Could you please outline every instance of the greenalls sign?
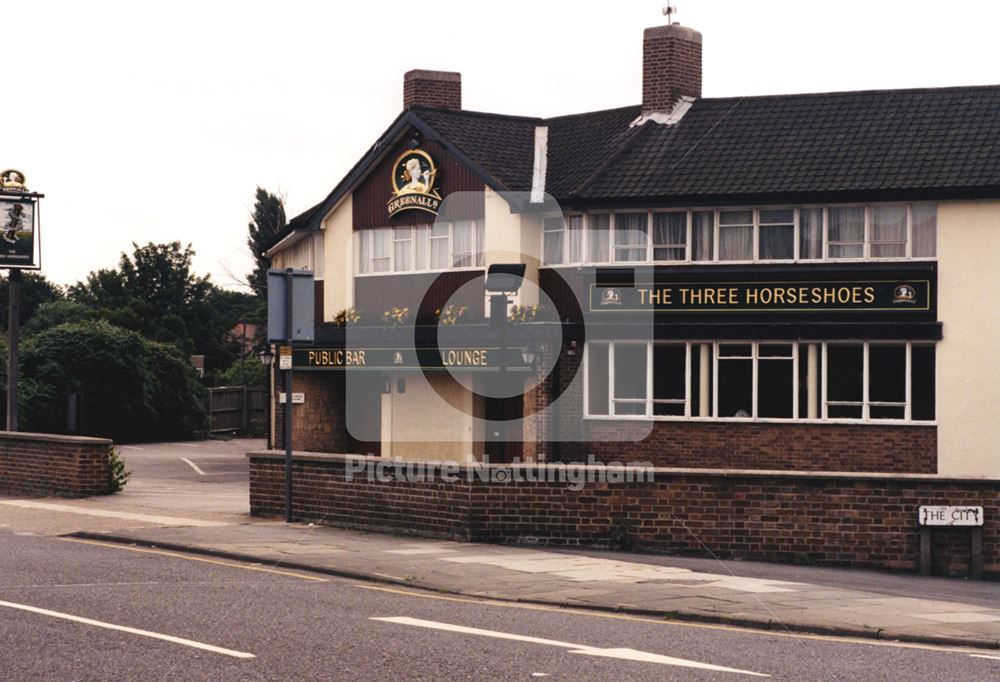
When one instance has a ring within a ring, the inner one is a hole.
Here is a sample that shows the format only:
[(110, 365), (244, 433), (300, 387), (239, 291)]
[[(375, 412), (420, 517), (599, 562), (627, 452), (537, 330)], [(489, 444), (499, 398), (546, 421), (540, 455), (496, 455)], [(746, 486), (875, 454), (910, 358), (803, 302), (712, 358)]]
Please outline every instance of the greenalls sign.
[(591, 284), (589, 298), (589, 311), (604, 313), (650, 311), (669, 313), (732, 313), (749, 312), (772, 313), (839, 312), (926, 312), (931, 310), (931, 281), (927, 279), (901, 281), (897, 280), (762, 282), (673, 282), (664, 284), (625, 286)]
[(421, 210), (436, 215), (442, 202), (442, 197), (436, 188), (437, 170), (432, 157), (425, 151), (418, 149), (406, 151), (396, 159), (392, 169), (392, 181), (393, 193), (387, 204), (387, 210), (389, 217), (408, 210)]

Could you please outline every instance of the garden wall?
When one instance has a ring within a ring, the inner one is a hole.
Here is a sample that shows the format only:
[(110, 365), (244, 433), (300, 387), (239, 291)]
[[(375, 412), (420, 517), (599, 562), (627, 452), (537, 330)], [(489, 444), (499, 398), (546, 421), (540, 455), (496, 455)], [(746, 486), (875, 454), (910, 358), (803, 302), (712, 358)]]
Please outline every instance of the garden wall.
[(111, 440), (100, 438), (0, 431), (0, 494), (17, 495), (80, 497), (109, 493), (109, 448), (113, 445)]

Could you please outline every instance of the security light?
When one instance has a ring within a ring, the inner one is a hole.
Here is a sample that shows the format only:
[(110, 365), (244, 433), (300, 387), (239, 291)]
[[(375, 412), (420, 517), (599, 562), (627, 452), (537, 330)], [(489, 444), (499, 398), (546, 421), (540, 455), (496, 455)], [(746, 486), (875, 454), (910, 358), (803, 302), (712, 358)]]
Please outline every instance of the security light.
[(501, 293), (516, 294), (521, 286), (526, 269), (526, 264), (514, 263), (516, 264), (494, 264), (489, 266), (484, 289), (489, 293)]

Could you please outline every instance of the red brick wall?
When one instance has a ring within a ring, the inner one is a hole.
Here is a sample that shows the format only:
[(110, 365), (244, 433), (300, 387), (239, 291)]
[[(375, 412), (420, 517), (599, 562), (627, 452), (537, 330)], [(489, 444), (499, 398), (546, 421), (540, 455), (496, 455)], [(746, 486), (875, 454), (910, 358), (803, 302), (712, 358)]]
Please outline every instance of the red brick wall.
[[(297, 519), (306, 519), (329, 525), (356, 529), (462, 540), (469, 538), (469, 491), (467, 486), (444, 483), (439, 479), (423, 483), (346, 481), (344, 458), (311, 457), (296, 453), (293, 468), (293, 516)], [(251, 514), (257, 516), (284, 516), (284, 474), (283, 453), (271, 456), (252, 457), (250, 469)]]
[(108, 439), (27, 433), (0, 432), (0, 494), (19, 495), (82, 497), (108, 493), (109, 464), (108, 453), (113, 442)]
[(418, 70), (412, 70), (404, 74), (404, 108), (408, 108), (414, 104), (421, 105), (443, 107), (453, 109), (461, 109), (461, 78), (459, 73)]
[(643, 50), (643, 112), (669, 112), (680, 97), (685, 96), (697, 98), (701, 96), (702, 82), (702, 45), (700, 33), (684, 27), (667, 25), (649, 28), (644, 31)]
[[(586, 461), (586, 455), (592, 453), (598, 462), (644, 461), (659, 467), (685, 467), (780, 470), (921, 473), (937, 473), (937, 430), (935, 426), (885, 426), (879, 425), (742, 423), (653, 421), (650, 433), (648, 423), (588, 421), (584, 427), (589, 440), (584, 443), (563, 445), (564, 460)], [(630, 431), (649, 435), (637, 442), (616, 442), (630, 437)]]
[[(742, 471), (656, 470), (652, 481), (625, 483), (587, 482), (578, 493), (559, 482), (491, 483), (465, 477), (468, 469), (461, 468), (457, 481), (445, 482), (437, 474), (422, 482), (369, 482), (362, 477), (345, 482), (346, 456), (297, 456), (294, 517), (353, 528), (482, 541), (627, 547), (631, 549), (721, 557), (914, 570), (918, 559), (917, 508), (923, 504), (968, 504), (984, 506), (986, 523), (983, 544), (985, 572), (1000, 574), (1000, 481), (948, 479), (917, 475), (767, 473)], [(252, 515), (283, 514), (281, 453), (255, 453), (250, 458)], [(933, 566), (937, 572), (968, 570), (969, 531), (946, 529), (935, 532)], [(521, 470), (538, 473), (552, 469), (551, 465), (524, 465)]]

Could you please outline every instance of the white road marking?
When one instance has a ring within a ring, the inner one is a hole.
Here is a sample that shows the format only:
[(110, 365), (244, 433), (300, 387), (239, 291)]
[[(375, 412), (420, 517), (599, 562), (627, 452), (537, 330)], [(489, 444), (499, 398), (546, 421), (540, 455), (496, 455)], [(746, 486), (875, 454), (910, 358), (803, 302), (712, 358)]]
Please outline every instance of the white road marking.
[(1000, 661), (1000, 656), (996, 656), (977, 654), (969, 654), (971, 657), (983, 659), (994, 660)]
[(188, 443), (178, 443), (177, 445), (182, 447), (197, 448), (200, 446), (198, 444)]
[(148, 637), (186, 646), (197, 649), (243, 659), (255, 658), (254, 654), (224, 648), (191, 640), (126, 626), (118, 625), (26, 605), (3, 601), (0, 601), (0, 606), (47, 616), (116, 631)]
[(121, 445), (120, 444), (119, 449), (140, 451), (144, 450), (144, 448), (135, 446)]
[(764, 677), (771, 677), (766, 674), (726, 667), (626, 648), (601, 648), (529, 636), (482, 629), (407, 617), (371, 617), (372, 620), (466, 634), (476, 635), (545, 645), (568, 649), (570, 653), (663, 664), (683, 667)]
[(85, 508), (68, 505), (22, 500), (2, 500), (0, 505), (4, 505), (23, 508), (79, 514), (102, 517), (137, 521), (162, 525), (172, 525), (196, 527), (216, 527), (230, 525), (230, 523), (176, 517), (151, 515), (127, 512), (121, 512), (97, 509)]
[(200, 469), (196, 464), (189, 459), (185, 457), (181, 457), (180, 459), (187, 463), (194, 471), (200, 475), (204, 476), (205, 472)]

